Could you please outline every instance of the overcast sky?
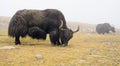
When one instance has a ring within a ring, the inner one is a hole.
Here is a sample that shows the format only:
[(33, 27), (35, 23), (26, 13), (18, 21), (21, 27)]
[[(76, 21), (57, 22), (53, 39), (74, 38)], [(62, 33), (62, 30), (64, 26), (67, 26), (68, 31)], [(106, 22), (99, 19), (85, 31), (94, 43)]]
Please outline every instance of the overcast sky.
[(8, 16), (12, 17), (15, 13), (17, 10), (24, 9), (37, 9), (41, 10), (49, 8), (58, 9), (63, 12), (64, 15), (66, 19), (66, 21), (71, 21), (87, 23), (91, 24), (95, 24), (107, 22), (116, 27), (119, 27), (120, 28), (120, 0), (0, 0), (0, 16)]

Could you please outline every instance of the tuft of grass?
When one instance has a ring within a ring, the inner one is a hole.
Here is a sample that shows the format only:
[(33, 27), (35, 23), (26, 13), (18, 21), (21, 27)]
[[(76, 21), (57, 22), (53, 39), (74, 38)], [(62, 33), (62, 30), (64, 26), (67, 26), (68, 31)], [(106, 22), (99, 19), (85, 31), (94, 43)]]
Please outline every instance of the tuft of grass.
[[(120, 36), (118, 35), (112, 35), (108, 34), (104, 35), (92, 34), (82, 34), (78, 33), (74, 35), (74, 37), (70, 40), (69, 45), (70, 46), (64, 47), (56, 46), (52, 46), (50, 43), (49, 36), (46, 41), (40, 40), (36, 40), (29, 37), (24, 38), (20, 38), (22, 44), (18, 46), (14, 45), (14, 38), (9, 37), (4, 33), (8, 33), (6, 32), (4, 32), (2, 33), (6, 35), (0, 36), (0, 47), (5, 46), (12, 46), (16, 47), (15, 49), (7, 50), (1, 50), (0, 48), (0, 66), (35, 66), (120, 66), (120, 48)], [(43, 56), (40, 59), (36, 58), (36, 54), (37, 55), (40, 54)]]

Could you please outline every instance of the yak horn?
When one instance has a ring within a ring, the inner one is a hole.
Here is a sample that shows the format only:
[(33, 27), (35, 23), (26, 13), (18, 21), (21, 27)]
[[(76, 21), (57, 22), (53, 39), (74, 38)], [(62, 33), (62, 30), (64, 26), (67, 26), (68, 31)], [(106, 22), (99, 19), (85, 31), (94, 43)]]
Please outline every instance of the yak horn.
[(59, 29), (61, 29), (63, 25), (63, 20), (60, 20), (60, 24), (61, 23), (59, 27)]
[(76, 31), (73, 31), (73, 33), (75, 33), (79, 31), (79, 25)]

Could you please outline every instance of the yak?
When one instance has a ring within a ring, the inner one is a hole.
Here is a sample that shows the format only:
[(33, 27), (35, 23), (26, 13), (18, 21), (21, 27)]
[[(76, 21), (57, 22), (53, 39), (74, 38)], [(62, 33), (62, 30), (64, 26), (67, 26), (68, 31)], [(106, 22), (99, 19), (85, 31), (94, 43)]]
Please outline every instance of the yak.
[(35, 39), (41, 39), (45, 40), (46, 38), (46, 36), (48, 33), (50, 38), (51, 44), (56, 45), (58, 45), (67, 46), (69, 41), (73, 36), (73, 34), (79, 31), (79, 25), (77, 29), (77, 30), (74, 31), (70, 29), (67, 27), (65, 18), (62, 12), (56, 9), (48, 9), (42, 10), (28, 9), (24, 9), (22, 10), (18, 10), (13, 16), (10, 21), (8, 29), (8, 35), (15, 38), (15, 45), (19, 45), (21, 44), (20, 39), (20, 37), (24, 37), (28, 35), (29, 36)]
[(96, 32), (99, 34), (103, 34), (111, 32), (109, 31), (115, 32), (115, 28), (113, 27), (108, 23), (104, 23), (102, 24), (98, 24), (96, 27)]

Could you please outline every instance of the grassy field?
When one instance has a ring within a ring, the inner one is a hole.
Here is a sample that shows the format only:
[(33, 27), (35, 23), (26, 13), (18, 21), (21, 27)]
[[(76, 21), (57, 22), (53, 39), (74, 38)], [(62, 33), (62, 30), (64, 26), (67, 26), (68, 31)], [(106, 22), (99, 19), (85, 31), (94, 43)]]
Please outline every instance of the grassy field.
[[(120, 35), (108, 35), (88, 34), (83, 34), (79, 33), (75, 34), (73, 38), (70, 40), (69, 44), (70, 45), (66, 47), (54, 46), (50, 45), (49, 36), (46, 41), (40, 40), (31, 39), (30, 37), (22, 38), (21, 39), (21, 43), (23, 44), (18, 46), (14, 45), (14, 39), (10, 37), (7, 36), (7, 32), (5, 31), (0, 31), (0, 47), (7, 46), (13, 46), (16, 48), (14, 49), (9, 49), (11, 50), (5, 49), (0, 49), (0, 66), (120, 66)], [(36, 58), (36, 55), (42, 55), (42, 57), (40, 58)]]

